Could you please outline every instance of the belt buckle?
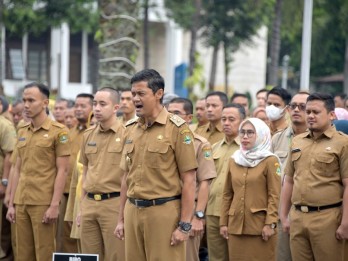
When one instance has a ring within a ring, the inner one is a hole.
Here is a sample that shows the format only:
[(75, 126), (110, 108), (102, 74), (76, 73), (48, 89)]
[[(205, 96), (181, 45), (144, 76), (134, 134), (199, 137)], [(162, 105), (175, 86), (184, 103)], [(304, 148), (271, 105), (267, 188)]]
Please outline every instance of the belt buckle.
[(143, 206), (139, 206), (138, 203), (139, 202), (143, 201), (142, 200), (134, 199), (135, 206), (139, 208), (143, 208)]
[(101, 194), (94, 194), (94, 200), (99, 201), (103, 200), (102, 199), (102, 198)]
[(301, 208), (301, 212), (306, 213), (310, 212), (309, 211), (308, 206), (301, 206), (300, 210)]

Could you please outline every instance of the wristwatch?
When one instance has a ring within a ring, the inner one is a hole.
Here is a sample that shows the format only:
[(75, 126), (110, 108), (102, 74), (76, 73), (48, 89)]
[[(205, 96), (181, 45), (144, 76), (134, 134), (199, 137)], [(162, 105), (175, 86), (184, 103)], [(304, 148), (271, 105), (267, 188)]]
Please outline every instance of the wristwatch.
[(187, 222), (180, 221), (178, 225), (180, 230), (185, 233), (189, 233), (191, 229), (192, 226), (191, 223), (187, 223)]
[(2, 179), (1, 182), (3, 186), (7, 187), (8, 183), (8, 179)]
[(276, 223), (272, 223), (271, 225), (270, 223), (271, 229), (275, 229), (277, 226), (277, 224)]
[(204, 219), (205, 217), (205, 213), (202, 211), (196, 211), (195, 213), (195, 217), (199, 219)]

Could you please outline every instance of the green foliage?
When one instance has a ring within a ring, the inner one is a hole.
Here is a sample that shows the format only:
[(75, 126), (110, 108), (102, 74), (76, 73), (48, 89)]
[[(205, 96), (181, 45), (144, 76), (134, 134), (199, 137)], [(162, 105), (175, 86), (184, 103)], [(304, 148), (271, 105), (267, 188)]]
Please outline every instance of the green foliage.
[[(318, 0), (313, 2), (312, 36), (311, 61), (311, 76), (316, 77), (338, 73), (342, 73), (344, 64), (345, 42), (348, 35), (348, 1), (344, 0)], [(303, 1), (299, 0), (284, 0), (282, 14), (281, 47), (280, 58), (287, 54), (291, 57), (290, 64), (296, 72), (300, 70), (301, 62), (302, 29), (303, 11)]]
[(165, 0), (165, 7), (167, 10), (167, 15), (171, 18), (181, 27), (186, 30), (191, 30), (193, 24), (193, 20), (192, 18), (195, 13), (195, 7), (194, 0)]
[(5, 8), (2, 10), (3, 14), (3, 22), (10, 33), (17, 35), (22, 35), (27, 32), (37, 35), (47, 30), (51, 27), (58, 26), (63, 22), (67, 22), (72, 32), (82, 31), (80, 30), (92, 31), (96, 29), (98, 20), (98, 14), (96, 8), (94, 8), (94, 0), (41, 0), (37, 1), (33, 0), (11, 0), (9, 1), (5, 1)]
[(203, 92), (205, 85), (204, 71), (204, 67), (202, 63), (200, 57), (200, 55), (197, 51), (195, 54), (195, 59), (196, 61), (195, 66), (193, 70), (193, 74), (189, 77), (186, 79), (184, 84), (189, 91), (190, 99), (194, 100), (195, 101), (197, 97), (192, 96), (194, 95), (193, 91), (194, 86), (198, 85)]

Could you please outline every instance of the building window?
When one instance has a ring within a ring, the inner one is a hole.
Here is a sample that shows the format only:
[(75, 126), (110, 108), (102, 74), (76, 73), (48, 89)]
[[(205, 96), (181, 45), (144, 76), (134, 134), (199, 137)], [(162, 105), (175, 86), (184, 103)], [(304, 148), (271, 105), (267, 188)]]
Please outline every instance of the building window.
[(6, 63), (5, 70), (6, 70), (5, 77), (7, 79), (21, 80), (25, 77), (25, 73), (23, 64), (22, 45), (22, 37), (19, 37), (11, 35), (8, 31), (6, 31), (6, 35), (5, 44), (6, 48), (5, 59)]
[(41, 82), (48, 82), (48, 55), (50, 48), (49, 49), (50, 43), (50, 35), (48, 31), (38, 36), (29, 35), (28, 42), (27, 70), (27, 77), (29, 80)]
[(82, 34), (80, 31), (79, 33), (71, 34), (70, 37), (70, 42), (69, 63), (69, 82), (78, 83), (82, 82), (81, 81), (81, 73), (82, 67), (81, 69), (82, 49)]

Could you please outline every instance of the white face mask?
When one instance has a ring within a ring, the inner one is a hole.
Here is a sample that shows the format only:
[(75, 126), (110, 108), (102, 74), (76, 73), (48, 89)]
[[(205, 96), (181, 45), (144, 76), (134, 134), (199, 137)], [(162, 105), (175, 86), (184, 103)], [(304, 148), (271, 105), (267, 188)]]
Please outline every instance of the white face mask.
[(279, 120), (283, 115), (283, 111), (284, 113), (285, 108), (278, 108), (273, 105), (269, 105), (271, 106), (266, 106), (266, 111), (267, 117), (268, 117), (270, 121), (274, 121)]

